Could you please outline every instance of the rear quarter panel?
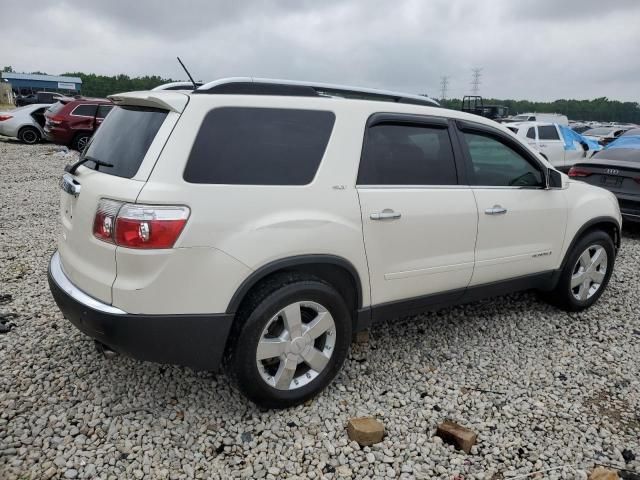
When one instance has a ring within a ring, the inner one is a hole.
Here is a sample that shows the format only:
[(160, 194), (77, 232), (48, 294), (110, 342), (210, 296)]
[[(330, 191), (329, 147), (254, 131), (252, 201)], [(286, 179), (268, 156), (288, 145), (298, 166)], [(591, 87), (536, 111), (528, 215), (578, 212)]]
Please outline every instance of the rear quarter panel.
[[(192, 95), (189, 106), (184, 112), (138, 199), (138, 203), (162, 203), (188, 205), (191, 209), (191, 216), (176, 246), (180, 249), (197, 249), (203, 251), (215, 250), (226, 263), (218, 265), (207, 260), (193, 262), (187, 280), (175, 281), (170, 285), (153, 284), (132, 279), (121, 281), (120, 268), (113, 295), (127, 296), (116, 292), (116, 287), (128, 290), (141, 286), (160, 295), (172, 293), (186, 307), (192, 297), (201, 313), (216, 313), (225, 311), (235, 291), (250, 272), (273, 261), (304, 254), (329, 254), (344, 258), (354, 266), (360, 277), (364, 305), (368, 305), (370, 297), (368, 272), (363, 243), (360, 208), (355, 186), (365, 122), (369, 112), (354, 109), (321, 99), (286, 98)], [(331, 110), (336, 116), (334, 128), (318, 172), (311, 184), (302, 186), (268, 186), (192, 184), (184, 181), (183, 173), (188, 157), (203, 118), (211, 109), (224, 106), (235, 106)], [(159, 272), (162, 266), (149, 263), (143, 267)], [(206, 285), (208, 295), (199, 289), (193, 285)]]

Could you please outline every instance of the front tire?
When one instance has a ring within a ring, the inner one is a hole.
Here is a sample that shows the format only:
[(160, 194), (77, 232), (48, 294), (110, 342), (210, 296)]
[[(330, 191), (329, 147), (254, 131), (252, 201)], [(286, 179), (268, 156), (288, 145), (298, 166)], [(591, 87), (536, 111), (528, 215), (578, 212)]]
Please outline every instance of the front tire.
[(293, 274), (283, 274), (271, 278), (258, 287), (239, 311), (238, 322), (227, 364), (227, 371), (231, 380), (242, 393), (257, 405), (267, 408), (285, 408), (302, 403), (322, 391), (335, 377), (347, 356), (351, 340), (352, 327), (351, 314), (343, 298), (331, 285), (316, 277)]
[(612, 274), (616, 253), (614, 244), (611, 238), (605, 231), (596, 230), (588, 233), (578, 240), (568, 257), (556, 287), (549, 295), (551, 302), (568, 311), (580, 311), (590, 307), (598, 300), (604, 291)]
[(23, 127), (18, 134), (18, 139), (24, 143), (30, 145), (36, 144), (41, 140), (41, 136), (39, 131), (33, 127)]

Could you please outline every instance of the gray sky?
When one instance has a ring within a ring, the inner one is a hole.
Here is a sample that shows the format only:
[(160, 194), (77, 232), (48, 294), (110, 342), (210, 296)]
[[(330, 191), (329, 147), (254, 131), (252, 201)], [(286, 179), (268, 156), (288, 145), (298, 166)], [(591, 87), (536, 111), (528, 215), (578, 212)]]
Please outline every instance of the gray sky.
[(209, 80), (231, 76), (256, 76), (329, 82), (440, 95), (440, 76), (449, 75), (449, 97), (470, 93), (471, 68), (483, 67), (480, 92), (485, 97), (551, 100), (558, 98), (592, 98), (602, 96), (622, 100), (640, 101), (640, 0), (387, 0), (269, 0), (255, 1), (195, 0), (191, 1), (145, 0), (30, 0), (30, 14), (15, 12), (20, 21), (1, 21), (0, 66), (12, 65), (16, 71), (44, 71), (55, 75), (67, 71), (136, 75), (154, 74), (175, 78), (185, 77), (174, 57), (179, 54), (197, 79)]

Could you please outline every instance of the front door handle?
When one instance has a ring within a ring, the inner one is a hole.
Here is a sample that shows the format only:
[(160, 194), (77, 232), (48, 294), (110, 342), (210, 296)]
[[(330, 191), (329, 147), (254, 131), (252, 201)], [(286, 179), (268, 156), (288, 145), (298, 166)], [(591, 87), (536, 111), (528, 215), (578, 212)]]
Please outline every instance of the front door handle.
[(508, 210), (500, 205), (495, 205), (491, 208), (489, 208), (485, 209), (485, 214), (490, 215), (497, 215), (506, 214)]
[(397, 219), (401, 218), (401, 213), (397, 212), (395, 212), (391, 209), (384, 209), (382, 212), (369, 214), (371, 215), (370, 216), (371, 220), (380, 220)]

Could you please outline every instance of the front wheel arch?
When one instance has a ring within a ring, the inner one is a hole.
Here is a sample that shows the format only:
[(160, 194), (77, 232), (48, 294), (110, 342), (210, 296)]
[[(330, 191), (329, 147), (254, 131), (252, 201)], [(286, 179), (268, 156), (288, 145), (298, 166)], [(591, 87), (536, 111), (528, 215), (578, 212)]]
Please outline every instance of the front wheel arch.
[(560, 278), (560, 274), (564, 269), (571, 253), (579, 241), (586, 235), (592, 231), (597, 230), (603, 231), (610, 236), (614, 244), (616, 253), (620, 247), (621, 241), (620, 227), (616, 219), (612, 217), (596, 217), (587, 222), (577, 231), (568, 247), (565, 251), (562, 262), (556, 271), (549, 286), (550, 291), (555, 288)]

